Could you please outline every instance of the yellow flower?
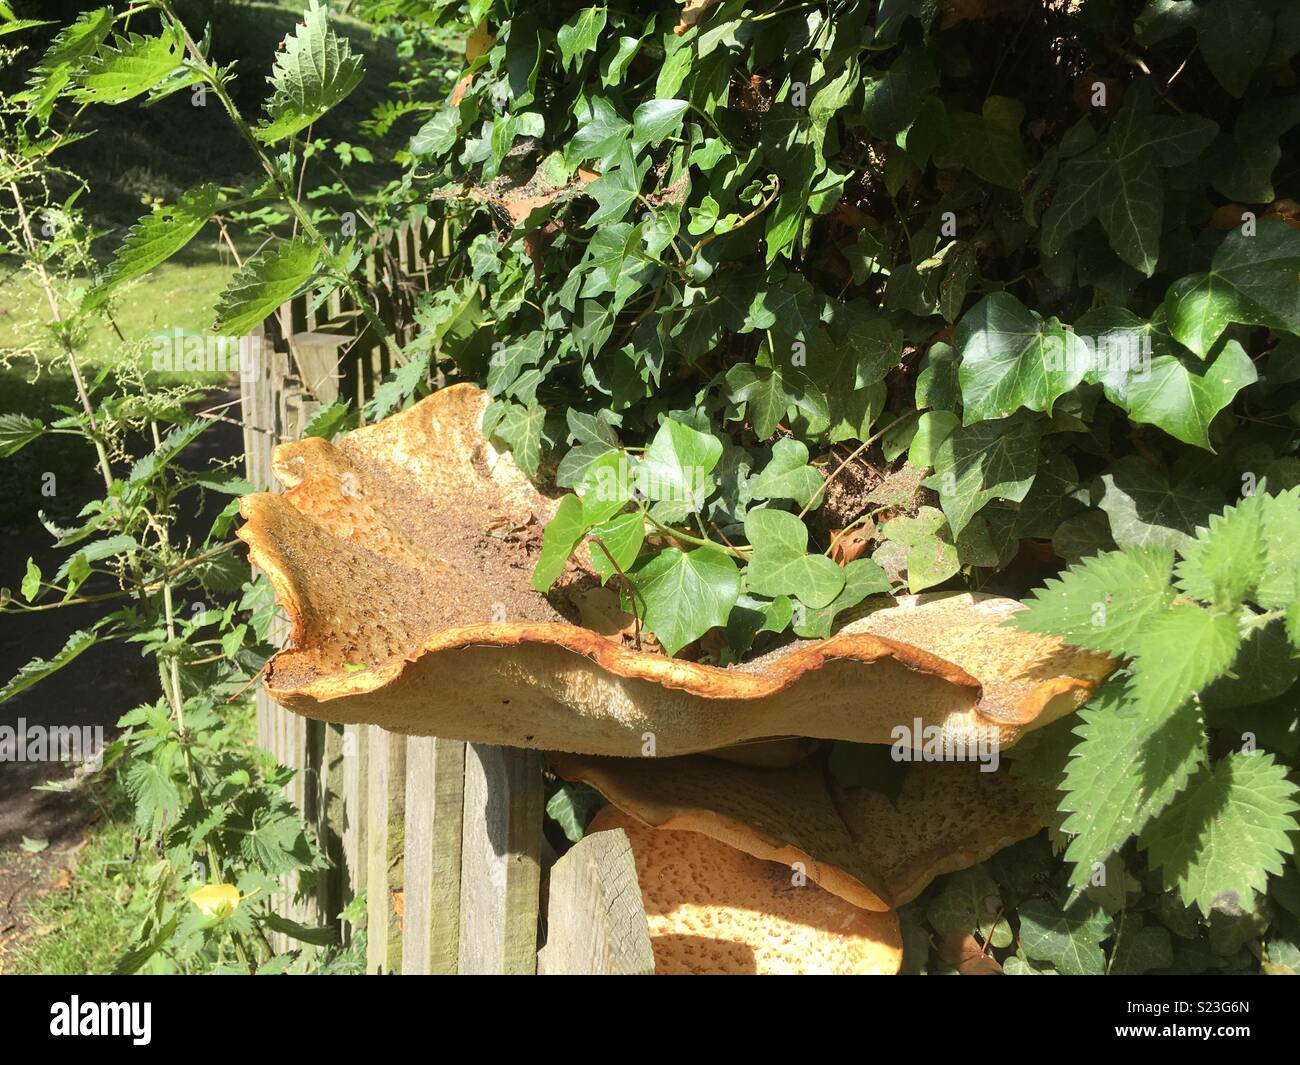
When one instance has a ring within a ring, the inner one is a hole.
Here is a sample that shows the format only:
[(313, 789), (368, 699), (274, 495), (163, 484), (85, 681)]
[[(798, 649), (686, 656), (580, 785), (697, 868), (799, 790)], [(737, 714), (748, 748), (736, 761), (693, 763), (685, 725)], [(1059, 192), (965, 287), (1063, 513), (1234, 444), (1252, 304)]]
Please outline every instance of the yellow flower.
[(222, 918), (230, 915), (240, 903), (241, 899), (238, 889), (233, 885), (227, 884), (209, 884), (197, 889), (190, 894), (189, 898), (205, 917)]

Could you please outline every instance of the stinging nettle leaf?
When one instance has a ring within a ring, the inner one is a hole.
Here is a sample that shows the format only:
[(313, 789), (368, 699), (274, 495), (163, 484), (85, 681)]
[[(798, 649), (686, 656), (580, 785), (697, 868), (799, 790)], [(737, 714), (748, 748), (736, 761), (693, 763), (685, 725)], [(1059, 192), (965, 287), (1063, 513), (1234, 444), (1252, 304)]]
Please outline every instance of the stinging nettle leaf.
[(157, 37), (146, 37), (136, 34), (115, 37), (113, 46), (103, 45), (94, 56), (85, 60), (77, 76), (73, 97), (83, 103), (119, 104), (156, 89), (182, 69), (184, 54), (181, 42), (170, 34)]
[(320, 245), (301, 237), (292, 241), (272, 246), (247, 260), (231, 280), (217, 302), (215, 330), (222, 330), (231, 335), (244, 335), (258, 325), (284, 302), (305, 291), (313, 279), (323, 251)]
[(301, 131), (318, 120), (350, 94), (363, 79), (362, 57), (352, 55), (350, 43), (335, 33), (328, 23), (328, 11), (316, 0), (312, 0), (295, 32), (286, 38), (284, 51), (278, 52), (270, 81), (274, 91), (266, 106), (267, 120), (253, 132), (263, 143), (272, 144)]
[(1212, 767), (1201, 767), (1183, 795), (1143, 832), (1140, 842), (1152, 865), (1163, 869), (1166, 884), (1188, 905), (1195, 904), (1207, 918), (1217, 902), (1249, 911), (1255, 908), (1254, 893), (1263, 891), (1270, 875), (1282, 873), (1284, 856), (1295, 850), (1291, 837), (1297, 830), (1296, 786), (1288, 779), (1287, 767), (1274, 761), (1272, 754), (1233, 752)]
[(216, 184), (208, 183), (183, 194), (175, 205), (163, 208), (141, 219), (127, 233), (108, 271), (83, 297), (82, 311), (91, 310), (100, 305), (118, 288), (129, 281), (142, 276), (180, 251), (197, 235), (216, 210), (218, 191)]

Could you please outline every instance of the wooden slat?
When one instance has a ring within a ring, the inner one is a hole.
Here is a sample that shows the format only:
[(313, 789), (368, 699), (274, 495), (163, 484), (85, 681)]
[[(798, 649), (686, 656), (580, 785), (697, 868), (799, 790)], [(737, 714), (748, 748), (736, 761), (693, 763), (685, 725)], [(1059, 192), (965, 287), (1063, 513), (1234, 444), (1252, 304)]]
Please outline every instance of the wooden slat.
[(536, 968), (542, 819), (543, 815), (542, 761), (539, 752), (478, 744), (467, 746), (465, 768), (465, 795), (461, 886), (459, 971), (464, 974), (533, 974)]
[(583, 974), (646, 975), (654, 973), (654, 959), (630, 842), (622, 828), (588, 835), (557, 861), (550, 871), (546, 944), (537, 957), (539, 975), (579, 975)]
[[(342, 747), (343, 769), (342, 820), (343, 861), (342, 876), (342, 898), (345, 907), (367, 890), (366, 824), (366, 807), (368, 792), (369, 726), (350, 724), (343, 727)], [(345, 943), (350, 941), (350, 925), (343, 928)]]
[(455, 974), (458, 963), (460, 876), (465, 770), (465, 743), (428, 737), (412, 738), (407, 741), (404, 844), (405, 848), (402, 965), (403, 974)]
[(367, 970), (373, 974), (400, 971), (402, 946), (400, 914), (397, 909), (402, 891), (403, 817), (406, 739), (389, 733), (375, 726), (369, 726), (369, 773), (367, 807)]

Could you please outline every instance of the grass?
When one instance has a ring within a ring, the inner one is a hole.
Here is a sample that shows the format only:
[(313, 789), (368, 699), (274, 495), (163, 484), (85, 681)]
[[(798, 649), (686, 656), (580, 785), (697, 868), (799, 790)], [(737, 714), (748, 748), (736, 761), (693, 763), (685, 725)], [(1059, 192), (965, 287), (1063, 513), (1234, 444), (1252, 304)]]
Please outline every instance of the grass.
[(132, 859), (133, 835), (130, 820), (120, 816), (98, 826), (77, 859), (67, 889), (50, 891), (29, 902), (26, 918), (32, 925), (31, 938), (14, 953), (9, 971), (19, 974), (73, 975), (110, 973), (114, 961), (129, 945), (134, 926), (146, 903), (148, 862)]

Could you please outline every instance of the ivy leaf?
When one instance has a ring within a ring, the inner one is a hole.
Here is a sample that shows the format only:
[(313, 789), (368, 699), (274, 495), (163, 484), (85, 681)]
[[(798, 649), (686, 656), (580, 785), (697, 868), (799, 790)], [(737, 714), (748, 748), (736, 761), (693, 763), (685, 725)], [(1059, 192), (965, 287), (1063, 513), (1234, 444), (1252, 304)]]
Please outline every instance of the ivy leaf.
[(740, 574), (734, 562), (725, 552), (712, 548), (700, 548), (687, 552), (669, 547), (639, 562), (629, 575), (644, 601), (643, 621), (669, 655), (673, 655), (685, 645), (697, 639), (712, 628), (724, 625), (740, 593)]
[(169, 34), (157, 37), (145, 37), (135, 33), (124, 36), (115, 36), (113, 46), (103, 45), (97, 54), (85, 60), (76, 78), (76, 88), (72, 95), (80, 103), (120, 104), (157, 88), (182, 68), (183, 53), (180, 41)]
[(1132, 911), (1121, 913), (1108, 973), (1112, 975), (1140, 974), (1153, 970), (1169, 969), (1173, 964), (1172, 941), (1168, 929), (1154, 925), (1144, 925), (1141, 916)]
[(1099, 944), (1113, 934), (1113, 921), (1098, 906), (1082, 902), (1065, 911), (1060, 910), (1053, 902), (1036, 898), (1025, 902), (1016, 910), (1020, 921), (1020, 949), (1031, 959), (1051, 963), (1058, 972), (1068, 975), (1102, 975), (1105, 970), (1105, 956)]
[(313, 278), (322, 253), (321, 246), (301, 237), (289, 242), (275, 245), (246, 260), (219, 297), (214, 328), (236, 336), (244, 335), (259, 324), (283, 303), (306, 290)]
[(1293, 333), (1300, 332), (1300, 285), (1296, 284), (1300, 267), (1300, 233), (1280, 220), (1262, 217), (1253, 236), (1236, 229), (1230, 232), (1213, 256), (1209, 272), (1185, 277), (1171, 285), (1163, 303), (1174, 338), (1205, 359), (1230, 322), (1261, 326)]
[(960, 536), (972, 517), (988, 502), (994, 499), (1022, 501), (1032, 485), (1038, 464), (1038, 445), (1040, 430), (1038, 425), (1017, 418), (957, 427), (934, 446), (932, 458), (935, 472), (922, 483), (939, 492), (941, 505), (954, 536)]
[(216, 209), (218, 190), (216, 184), (208, 183), (183, 194), (175, 205), (156, 211), (137, 222), (127, 233), (113, 263), (103, 277), (86, 293), (82, 303), (82, 311), (92, 310), (102, 304), (112, 292), (129, 281), (142, 276), (180, 251), (198, 234)]
[(633, 113), (632, 143), (637, 152), (644, 148), (656, 146), (667, 137), (676, 133), (681, 127), (684, 115), (689, 106), (688, 101), (672, 99), (653, 99), (640, 104)]
[[(802, 443), (791, 438), (783, 438), (773, 445), (771, 461), (750, 483), (750, 490), (754, 499), (781, 499), (792, 500), (801, 507), (806, 506), (815, 494), (819, 492), (824, 482), (822, 474), (814, 467), (808, 464), (809, 455), (807, 447)], [(818, 505), (823, 501), (819, 496)]]
[(905, 546), (907, 550), (908, 590), (914, 594), (939, 584), (956, 574), (960, 568), (958, 553), (948, 528), (948, 522), (941, 510), (931, 507), (920, 507), (915, 517), (897, 517), (883, 524), (881, 532), (884, 536)]
[(756, 594), (773, 597), (787, 594), (796, 596), (806, 607), (819, 608), (828, 606), (845, 587), (844, 570), (826, 556), (807, 554), (808, 529), (800, 519), (792, 514), (770, 509), (750, 510), (745, 519), (745, 536), (753, 547), (747, 577), (750, 590)]
[(1056, 399), (1079, 384), (1090, 366), (1089, 351), (1080, 339), (1054, 319), (1045, 321), (1009, 293), (1001, 292), (985, 296), (961, 319), (955, 337), (960, 356), (959, 377), (966, 424), (1007, 417), (1022, 407), (1050, 413)]
[(640, 553), (645, 537), (645, 520), (639, 512), (619, 515), (589, 530), (591, 538), (598, 538), (609, 554), (596, 543), (590, 545), (589, 551), (592, 562), (603, 583), (609, 580), (616, 572), (615, 565), (625, 573)]
[(1147, 623), (1166, 612), (1175, 597), (1172, 585), (1174, 559), (1171, 551), (1155, 547), (1101, 553), (1069, 568), (1057, 578), (1050, 578), (1025, 601), (1025, 607), (1008, 619), (1007, 625), (1015, 630), (1059, 635), (1070, 645), (1125, 658)]
[(1230, 404), (1240, 390), (1259, 379), (1252, 360), (1235, 340), (1228, 340), (1212, 364), (1197, 366), (1181, 355), (1163, 355), (1152, 359), (1149, 368), (1132, 375), (1122, 405), (1132, 421), (1155, 425), (1180, 441), (1212, 451), (1208, 433), (1210, 424), (1218, 413)]
[(1042, 249), (1049, 256), (1058, 254), (1067, 236), (1097, 217), (1113, 249), (1125, 263), (1147, 276), (1153, 275), (1158, 259), (1164, 212), (1164, 186), (1156, 168), (1181, 165), (1194, 159), (1213, 139), (1218, 130), (1214, 122), (1190, 114), (1171, 117), (1153, 115), (1151, 84), (1143, 80), (1127, 91), (1123, 105), (1104, 138), (1091, 148), (1062, 165), (1057, 190), (1042, 222)]
[(734, 403), (746, 403), (746, 412), (756, 435), (763, 440), (770, 438), (789, 407), (794, 403), (795, 397), (786, 387), (783, 374), (780, 368), (763, 367), (748, 363), (740, 363), (727, 370), (726, 383), (729, 389), (728, 399)]
[(1119, 547), (1156, 546), (1171, 550), (1180, 550), (1189, 543), (1194, 530), (1206, 521), (1210, 512), (1219, 509), (1222, 499), (1217, 490), (1196, 480), (1194, 474), (1183, 477), (1176, 483), (1171, 482), (1168, 475), (1137, 456), (1130, 456), (1116, 462), (1101, 478), (1102, 493), (1098, 504), (1109, 518), (1112, 536)]
[(1233, 752), (1211, 767), (1202, 767), (1188, 785), (1186, 792), (1143, 832), (1140, 842), (1153, 866), (1162, 869), (1167, 887), (1177, 890), (1184, 903), (1197, 906), (1206, 917), (1220, 900), (1247, 910), (1254, 909), (1254, 893), (1264, 891), (1269, 876), (1282, 873), (1284, 855), (1293, 853), (1294, 845), (1289, 835), (1297, 830), (1296, 786), (1288, 779), (1286, 766), (1276, 763), (1271, 754)]
[(579, 105), (578, 128), (565, 153), (573, 163), (596, 159), (598, 166), (603, 166), (604, 160), (613, 156), (622, 145), (628, 140), (632, 127), (617, 111), (609, 100), (603, 96), (597, 96), (585, 102), (585, 110)]
[(998, 885), (983, 864), (953, 873), (945, 879), (942, 891), (931, 900), (926, 908), (926, 918), (934, 929), (941, 934), (976, 934), (987, 943), (991, 938), (993, 947), (1006, 947), (1012, 943), (1012, 932)]
[(855, 559), (843, 567), (845, 579), (844, 588), (828, 606), (820, 608), (803, 607), (795, 617), (793, 626), (795, 633), (801, 637), (823, 639), (830, 636), (836, 619), (839, 614), (856, 606), (864, 599), (872, 595), (891, 592), (891, 584), (887, 575), (879, 565), (870, 559)]
[(532, 582), (533, 590), (545, 594), (564, 571), (567, 562), (588, 528), (584, 515), (583, 501), (571, 493), (562, 499), (554, 515), (543, 531), (543, 545), (533, 572)]
[(571, 65), (575, 66), (581, 65), (572, 63), (575, 57), (594, 51), (600, 34), (605, 27), (607, 18), (607, 8), (603, 7), (588, 7), (581, 10), (556, 31), (557, 42), (560, 48), (561, 68), (567, 71)]
[(484, 432), (491, 437), (501, 441), (511, 452), (516, 463), (523, 472), (530, 477), (536, 476), (541, 464), (541, 446), (544, 437), (546, 410), (534, 400), (526, 405), (507, 401), (499, 401), (488, 407), (484, 414)]
[(647, 499), (661, 503), (660, 520), (671, 521), (680, 520), (688, 514), (699, 512), (714, 489), (714, 481), (709, 475), (722, 456), (723, 444), (718, 438), (691, 428), (670, 418), (660, 426), (636, 471), (637, 488)]
[(1072, 731), (1081, 739), (1071, 751), (1062, 780), (1061, 812), (1066, 815), (1060, 830), (1072, 837), (1065, 856), (1073, 865), (1069, 882), (1082, 888), (1090, 882), (1095, 867), (1104, 862), (1167, 806), (1205, 757), (1206, 740), (1202, 717), (1198, 709), (1188, 706), (1172, 714), (1131, 702), (1120, 684), (1113, 681), (1102, 688), (1079, 714), (1082, 723)]
[(726, 630), (732, 653), (738, 658), (749, 650), (760, 632), (781, 632), (790, 626), (794, 611), (794, 605), (789, 597), (783, 596), (770, 601), (742, 593), (728, 619)]
[(352, 55), (350, 43), (335, 33), (328, 24), (328, 11), (316, 0), (312, 0), (295, 32), (286, 38), (284, 50), (277, 53), (270, 81), (274, 91), (267, 105), (267, 120), (253, 132), (262, 143), (272, 144), (295, 134), (316, 122), (351, 93), (363, 79), (362, 58)]

